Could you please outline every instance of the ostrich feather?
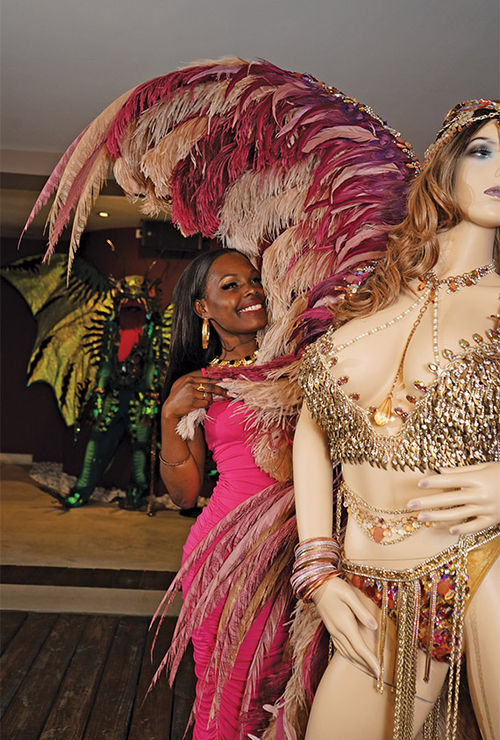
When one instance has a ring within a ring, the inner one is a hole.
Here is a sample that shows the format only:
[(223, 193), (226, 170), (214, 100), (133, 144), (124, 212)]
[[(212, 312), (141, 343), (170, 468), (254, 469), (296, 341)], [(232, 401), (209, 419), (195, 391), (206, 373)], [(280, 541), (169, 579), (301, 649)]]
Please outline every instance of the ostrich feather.
[(73, 221), (73, 225), (69, 248), (68, 269), (70, 272), (77, 250), (81, 235), (84, 229), (89, 215), (102, 187), (102, 184), (106, 181), (109, 168), (109, 158), (105, 149), (101, 149), (96, 157), (84, 187), (81, 192), (78, 202)]
[(30, 213), (21, 233), (19, 240), (18, 247), (25, 233), (28, 229), (36, 216), (57, 189), (63, 172), (64, 172), (73, 153), (80, 140), (86, 132), (85, 128), (74, 140), (59, 160), (55, 168), (51, 174), (39, 195)]
[[(53, 232), (55, 223), (60, 210), (63, 206), (82, 168), (84, 168), (88, 159), (94, 157), (96, 148), (102, 145), (104, 135), (110, 123), (130, 94), (130, 91), (123, 94), (104, 109), (100, 115), (89, 124), (73, 148), (65, 166), (60, 173), (58, 188), (54, 200), (48, 220), (49, 231)], [(66, 209), (66, 221), (72, 209)], [(80, 177), (80, 182), (84, 182), (84, 178)]]

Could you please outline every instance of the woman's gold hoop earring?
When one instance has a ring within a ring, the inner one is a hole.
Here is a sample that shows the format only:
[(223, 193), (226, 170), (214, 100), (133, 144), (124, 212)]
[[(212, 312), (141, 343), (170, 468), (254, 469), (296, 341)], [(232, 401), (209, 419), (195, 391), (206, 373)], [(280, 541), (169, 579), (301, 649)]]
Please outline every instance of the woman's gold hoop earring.
[(204, 318), (202, 323), (201, 338), (202, 347), (205, 351), (208, 347), (210, 335), (210, 326), (208, 318)]

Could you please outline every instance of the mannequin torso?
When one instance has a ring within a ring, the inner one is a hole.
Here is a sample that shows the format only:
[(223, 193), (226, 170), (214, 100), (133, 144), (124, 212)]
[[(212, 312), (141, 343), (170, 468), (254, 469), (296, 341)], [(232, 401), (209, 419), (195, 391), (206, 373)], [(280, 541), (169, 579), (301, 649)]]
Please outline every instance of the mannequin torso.
[[(349, 377), (342, 389), (346, 394), (356, 393), (360, 397), (355, 401), (364, 408), (377, 407), (388, 394), (401, 358), (402, 350), (418, 314), (416, 309), (388, 328), (359, 340), (341, 351), (334, 369), (335, 377)], [(442, 356), (442, 350), (449, 347), (456, 356), (464, 352), (458, 341), (464, 339), (474, 346), (473, 334), (478, 334), (486, 341), (486, 330), (494, 327), (492, 316), (497, 312), (500, 280), (496, 274), (486, 275), (477, 285), (465, 288), (456, 293), (448, 293), (442, 287), (439, 298), (439, 344), (442, 368), (450, 362)], [(345, 540), (345, 552), (347, 557), (360, 561), (367, 560), (382, 567), (396, 560), (401, 562), (401, 567), (408, 567), (457, 541), (458, 537), (450, 534), (446, 524), (423, 528), (402, 542), (382, 548), (375, 542), (368, 539), (354, 517), (349, 517)], [(408, 501), (419, 493), (418, 482), (423, 478), (420, 471), (381, 469), (364, 462), (356, 465), (344, 463), (342, 469), (344, 481), (370, 505), (387, 509), (402, 509), (407, 507)], [(428, 369), (428, 363), (433, 361), (432, 336), (432, 306), (429, 306), (417, 328), (408, 347), (402, 370), (401, 382), (396, 385), (393, 398), (393, 406), (410, 414), (415, 404), (407, 400), (407, 394), (417, 400), (425, 394), (414, 386), (414, 381), (421, 381), (429, 388), (437, 377)], [(405, 290), (394, 304), (371, 316), (354, 320), (334, 333), (333, 340), (337, 345), (392, 319), (414, 303), (416, 294)], [(405, 421), (394, 413), (388, 424), (374, 429), (379, 435), (396, 435)]]

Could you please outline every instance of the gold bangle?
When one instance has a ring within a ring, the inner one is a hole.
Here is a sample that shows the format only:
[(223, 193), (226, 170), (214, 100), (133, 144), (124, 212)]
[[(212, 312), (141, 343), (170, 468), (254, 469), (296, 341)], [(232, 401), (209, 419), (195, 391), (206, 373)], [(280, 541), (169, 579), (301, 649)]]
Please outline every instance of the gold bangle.
[(181, 465), (188, 461), (188, 460), (191, 456), (191, 452), (189, 452), (187, 457), (184, 459), (180, 461), (176, 462), (168, 462), (162, 455), (160, 451), (159, 453), (159, 457), (160, 463), (168, 467), (176, 467)]

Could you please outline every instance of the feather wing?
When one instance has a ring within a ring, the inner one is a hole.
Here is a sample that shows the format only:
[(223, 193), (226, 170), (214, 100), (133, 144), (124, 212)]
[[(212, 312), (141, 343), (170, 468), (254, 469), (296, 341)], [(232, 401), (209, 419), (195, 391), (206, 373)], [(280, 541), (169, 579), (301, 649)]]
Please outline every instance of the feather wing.
[(368, 107), (307, 75), (285, 71), (265, 61), (250, 62), (232, 57), (212, 62), (201, 62), (142, 84), (113, 103), (83, 132), (64, 157), (35, 205), (35, 213), (55, 186), (59, 187), (49, 219), (49, 253), (53, 250), (62, 230), (76, 208), (70, 254), (75, 253), (93, 201), (102, 186), (109, 165), (128, 196), (142, 199), (142, 210), (149, 215), (168, 214), (185, 235), (197, 233), (216, 238), (262, 262), (263, 279), (269, 303), (270, 329), (263, 338), (259, 360), (263, 365), (296, 346), (293, 329), (302, 314), (310, 321), (314, 306), (307, 305), (307, 295), (326, 281), (330, 293), (361, 265), (382, 255), (388, 230), (403, 217), (406, 188), (418, 163), (407, 144)]

